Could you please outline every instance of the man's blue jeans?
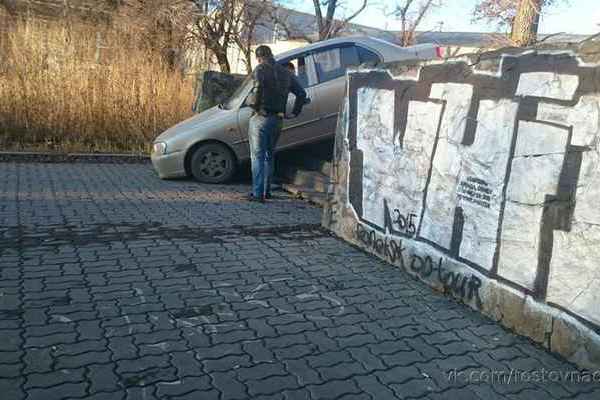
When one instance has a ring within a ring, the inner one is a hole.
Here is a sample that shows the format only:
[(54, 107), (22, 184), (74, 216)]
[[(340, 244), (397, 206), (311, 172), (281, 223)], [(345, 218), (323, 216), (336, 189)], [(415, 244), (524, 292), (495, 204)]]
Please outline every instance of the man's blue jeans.
[(270, 195), (270, 187), (272, 179), (274, 166), (274, 149), (282, 127), (282, 118), (275, 115), (264, 116), (259, 114), (255, 114), (250, 118), (248, 131), (250, 150), (252, 175), (253, 181), (253, 195), (258, 198), (263, 196)]

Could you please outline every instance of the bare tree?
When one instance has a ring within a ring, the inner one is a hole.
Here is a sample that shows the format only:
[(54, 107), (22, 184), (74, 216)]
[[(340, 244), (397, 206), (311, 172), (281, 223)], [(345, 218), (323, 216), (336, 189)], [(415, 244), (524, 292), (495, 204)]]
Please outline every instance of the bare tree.
[(191, 13), (194, 9), (193, 5), (187, 0), (114, 0), (117, 13), (112, 23), (125, 27), (137, 34), (147, 46), (160, 52), (169, 66), (173, 68), (178, 66), (179, 58), (184, 51), (187, 35), (187, 27), (192, 21)]
[(342, 7), (342, 2), (338, 0), (313, 0), (316, 19), (317, 31), (319, 40), (324, 40), (332, 38), (336, 36), (355, 18), (368, 6), (368, 0), (362, 0), (358, 8), (351, 12), (349, 16), (341, 19), (335, 19), (335, 13)]
[(414, 0), (403, 0), (397, 4), (391, 14), (400, 20), (401, 28), (398, 36), (399, 41), (402, 46), (409, 46), (414, 44), (416, 37), (417, 28), (421, 24), (423, 20), (432, 9), (441, 5), (441, 0), (424, 0), (420, 1)]
[(513, 21), (511, 33), (511, 40), (518, 46), (528, 46), (534, 44), (537, 39), (540, 15), (544, 0), (520, 0), (515, 18)]
[(510, 39), (513, 44), (519, 46), (526, 46), (536, 43), (540, 17), (543, 9), (557, 2), (554, 0), (479, 0), (474, 11), (474, 19), (478, 20), (483, 19), (493, 23), (497, 23), (499, 27), (511, 27)]
[[(274, 0), (279, 6), (273, 8), (270, 19), (290, 37), (299, 38), (310, 43), (317, 41), (325, 40), (339, 36), (342, 31), (359, 15), (364, 11), (371, 0), (360, 0), (358, 7), (348, 10), (347, 4), (345, 0), (313, 0), (313, 6), (315, 14), (315, 19), (305, 22), (304, 26), (300, 26), (301, 22), (293, 18), (283, 7), (289, 7), (293, 0)], [(340, 13), (350, 11), (347, 15), (340, 17)]]
[(228, 57), (228, 50), (234, 42), (233, 37), (235, 33), (239, 29), (235, 25), (240, 23), (243, 8), (238, 6), (238, 0), (190, 0), (196, 5), (195, 18), (191, 34), (200, 44), (204, 46), (213, 54), (217, 61), (222, 72), (230, 73), (231, 69)]
[(272, 0), (256, 0), (245, 5), (243, 15), (244, 23), (237, 25), (238, 29), (233, 36), (233, 40), (244, 56), (244, 62), (246, 70), (249, 74), (252, 70), (252, 47), (255, 43), (257, 27), (258, 28), (267, 24), (272, 24), (271, 16), (274, 6)]
[(492, 24), (496, 24), (500, 27), (511, 26), (517, 10), (519, 0), (480, 0), (476, 3), (473, 15), (475, 20), (484, 20)]
[(255, 29), (266, 20), (269, 14), (267, 10), (273, 6), (271, 0), (190, 0), (196, 7), (194, 22), (191, 35), (214, 55), (222, 72), (231, 73), (231, 66), (227, 51), (235, 45), (243, 52), (247, 71), (251, 70), (251, 47), (254, 42)]

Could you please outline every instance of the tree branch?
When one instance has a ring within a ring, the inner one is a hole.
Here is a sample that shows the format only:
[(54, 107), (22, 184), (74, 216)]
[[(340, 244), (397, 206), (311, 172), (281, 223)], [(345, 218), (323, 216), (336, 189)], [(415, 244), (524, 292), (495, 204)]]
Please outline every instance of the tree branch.
[(363, 2), (361, 6), (357, 11), (345, 19), (343, 20), (342, 24), (345, 25), (358, 16), (366, 7), (368, 3), (368, 0), (363, 0)]
[(320, 37), (320, 35), (323, 30), (323, 17), (319, 0), (313, 0), (314, 7), (315, 11), (315, 15), (317, 23), (317, 27)]

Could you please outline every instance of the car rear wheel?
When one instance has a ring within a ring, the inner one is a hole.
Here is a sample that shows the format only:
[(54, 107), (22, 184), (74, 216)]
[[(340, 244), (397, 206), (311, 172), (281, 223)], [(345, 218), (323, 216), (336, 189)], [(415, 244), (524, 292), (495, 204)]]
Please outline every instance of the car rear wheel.
[(191, 159), (191, 172), (195, 179), (201, 182), (208, 183), (224, 183), (230, 180), (233, 176), (237, 167), (235, 157), (231, 151), (224, 145), (216, 143), (208, 143), (202, 145), (195, 150)]

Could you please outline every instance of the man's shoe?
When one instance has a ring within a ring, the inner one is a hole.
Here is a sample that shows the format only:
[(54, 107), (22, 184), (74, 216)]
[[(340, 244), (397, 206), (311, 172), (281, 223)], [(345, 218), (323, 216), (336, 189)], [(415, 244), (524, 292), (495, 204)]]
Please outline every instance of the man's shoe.
[(257, 202), (264, 203), (265, 201), (265, 200), (264, 196), (256, 197), (255, 197), (253, 193), (250, 193), (247, 198), (247, 200), (253, 202)]

